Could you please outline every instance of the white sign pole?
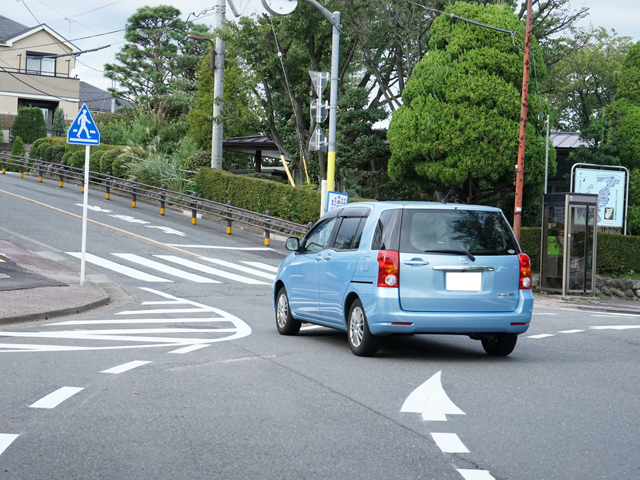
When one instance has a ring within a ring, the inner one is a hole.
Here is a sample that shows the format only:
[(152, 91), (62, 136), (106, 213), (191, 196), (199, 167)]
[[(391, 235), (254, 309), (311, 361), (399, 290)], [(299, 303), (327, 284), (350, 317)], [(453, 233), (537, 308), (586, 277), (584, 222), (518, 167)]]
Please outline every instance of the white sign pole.
[(90, 145), (86, 145), (85, 156), (84, 188), (83, 212), (82, 229), (81, 258), (81, 274), (80, 285), (84, 285), (85, 281), (85, 262), (86, 244), (87, 222), (87, 214), (89, 182), (90, 149)]

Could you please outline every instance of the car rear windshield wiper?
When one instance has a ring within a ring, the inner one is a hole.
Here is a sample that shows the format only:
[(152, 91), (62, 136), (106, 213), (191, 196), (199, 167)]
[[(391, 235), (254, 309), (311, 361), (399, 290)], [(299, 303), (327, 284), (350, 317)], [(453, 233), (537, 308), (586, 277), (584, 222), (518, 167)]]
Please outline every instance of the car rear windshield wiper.
[(434, 249), (432, 250), (426, 250), (425, 253), (442, 253), (459, 254), (468, 256), (471, 260), (471, 261), (475, 261), (475, 257), (471, 253), (466, 250), (462, 249)]

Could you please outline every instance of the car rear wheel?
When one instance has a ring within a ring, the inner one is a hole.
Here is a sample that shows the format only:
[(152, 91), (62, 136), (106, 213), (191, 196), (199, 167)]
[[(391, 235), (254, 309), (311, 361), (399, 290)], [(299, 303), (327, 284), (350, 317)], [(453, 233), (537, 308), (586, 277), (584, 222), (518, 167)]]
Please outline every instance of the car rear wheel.
[(518, 336), (519, 335), (502, 333), (486, 336), (481, 339), (482, 345), (486, 353), (493, 356), (506, 356), (513, 352), (517, 342)]
[(348, 339), (350, 347), (353, 353), (358, 356), (374, 356), (380, 347), (381, 338), (372, 334), (369, 329), (364, 309), (360, 300), (356, 299), (351, 306), (349, 314), (348, 329)]
[(278, 292), (276, 306), (276, 323), (278, 331), (281, 335), (296, 335), (299, 331), (301, 326), (301, 322), (293, 318), (291, 312), (287, 293), (285, 288), (283, 286)]

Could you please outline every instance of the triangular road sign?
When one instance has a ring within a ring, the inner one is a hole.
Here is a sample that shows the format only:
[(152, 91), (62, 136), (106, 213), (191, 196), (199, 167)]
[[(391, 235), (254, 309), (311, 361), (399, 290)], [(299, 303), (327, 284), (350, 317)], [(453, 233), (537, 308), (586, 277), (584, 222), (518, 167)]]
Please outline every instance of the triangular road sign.
[(67, 143), (81, 145), (89, 145), (91, 146), (100, 144), (100, 133), (86, 105), (84, 103), (75, 119), (67, 131)]

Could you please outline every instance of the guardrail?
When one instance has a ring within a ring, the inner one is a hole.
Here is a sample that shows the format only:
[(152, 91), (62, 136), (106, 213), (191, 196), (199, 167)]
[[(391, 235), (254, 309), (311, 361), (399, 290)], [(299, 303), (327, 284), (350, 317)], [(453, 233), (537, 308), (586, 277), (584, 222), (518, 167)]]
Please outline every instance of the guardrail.
[[(225, 204), (205, 199), (199, 198), (195, 192), (191, 195), (184, 193), (167, 190), (164, 185), (157, 187), (137, 182), (135, 178), (128, 180), (106, 174), (95, 172), (90, 172), (90, 183), (98, 187), (104, 188), (106, 200), (110, 200), (112, 191), (118, 191), (126, 195), (130, 195), (132, 208), (136, 207), (137, 198), (142, 197), (159, 202), (161, 216), (165, 213), (166, 205), (171, 205), (183, 209), (191, 210), (191, 223), (196, 225), (198, 213), (209, 215), (226, 221), (227, 234), (232, 234), (232, 228), (233, 222), (262, 229), (264, 233), (264, 246), (270, 246), (270, 234), (274, 232), (289, 235), (305, 235), (312, 226), (312, 221), (307, 226), (271, 216), (269, 211), (263, 214), (233, 206), (230, 201)], [(60, 188), (64, 187), (65, 180), (79, 182), (84, 193), (84, 169), (65, 165), (64, 162), (59, 163), (47, 162), (42, 159), (34, 160), (24, 156), (16, 156), (0, 151), (0, 165), (2, 174), (6, 173), (7, 166), (19, 167), (19, 178), (23, 178), (25, 171), (29, 171), (38, 175), (39, 182), (43, 182), (46, 175), (58, 179)]]

